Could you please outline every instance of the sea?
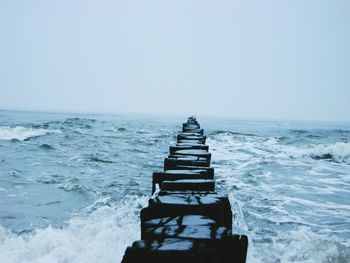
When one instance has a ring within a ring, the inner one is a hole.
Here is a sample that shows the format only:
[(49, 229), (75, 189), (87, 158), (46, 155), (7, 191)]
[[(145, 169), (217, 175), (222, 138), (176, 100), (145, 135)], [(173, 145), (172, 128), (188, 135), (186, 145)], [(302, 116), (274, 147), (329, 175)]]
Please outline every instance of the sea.
[[(188, 115), (90, 114), (27, 112), (0, 110), (0, 263), (22, 262), (50, 263), (55, 262), (120, 262), (127, 247), (140, 237), (140, 209), (146, 206), (151, 193), (152, 172), (163, 170), (163, 161)], [(229, 196), (234, 217), (233, 232), (249, 235), (248, 262), (350, 262), (350, 123), (273, 120), (257, 120), (196, 116), (205, 132), (212, 156), (212, 165), (215, 169), (217, 191)]]

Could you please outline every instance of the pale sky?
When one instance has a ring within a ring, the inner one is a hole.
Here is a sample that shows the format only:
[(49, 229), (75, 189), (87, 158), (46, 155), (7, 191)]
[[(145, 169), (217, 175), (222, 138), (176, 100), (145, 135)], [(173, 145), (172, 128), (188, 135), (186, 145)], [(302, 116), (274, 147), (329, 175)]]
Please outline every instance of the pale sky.
[(243, 118), (269, 118), (350, 121), (350, 0), (323, 0), (255, 0), (228, 1), (214, 0), (125, 0), (121, 1), (31, 0), (0, 0), (0, 109), (21, 109), (82, 112), (114, 112), (186, 114), (227, 116)]

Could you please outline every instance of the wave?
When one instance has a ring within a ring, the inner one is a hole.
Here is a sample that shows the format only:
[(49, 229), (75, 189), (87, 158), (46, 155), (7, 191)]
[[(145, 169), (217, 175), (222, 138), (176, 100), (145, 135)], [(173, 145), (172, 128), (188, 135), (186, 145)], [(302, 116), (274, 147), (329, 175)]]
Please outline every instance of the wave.
[(317, 160), (322, 159), (350, 163), (350, 143), (340, 142), (332, 144), (314, 144), (300, 147), (292, 146), (281, 146), (282, 151), (288, 154), (293, 157), (302, 157), (307, 156)]
[[(247, 137), (242, 139), (238, 139), (233, 136), (227, 136), (227, 134), (220, 134), (222, 135), (214, 139), (209, 138), (208, 142), (215, 151), (215, 155), (219, 155), (222, 160), (238, 158), (239, 159), (246, 157), (241, 155), (257, 154), (274, 155), (278, 154), (280, 157), (301, 158), (308, 157), (317, 160), (324, 160), (342, 162), (350, 164), (350, 142), (338, 142), (331, 144), (310, 144), (298, 145), (286, 144), (286, 137), (278, 137), (280, 138), (272, 137), (268, 138), (258, 137)], [(225, 149), (231, 149), (228, 157)], [(236, 149), (237, 151), (232, 152), (232, 149)]]
[[(257, 263), (280, 262), (302, 262), (306, 263), (319, 262), (350, 262), (350, 241), (345, 238), (349, 236), (347, 217), (348, 206), (342, 204), (347, 197), (341, 192), (346, 190), (346, 183), (336, 175), (338, 169), (346, 174), (347, 166), (350, 162), (350, 144), (342, 142), (332, 143), (318, 143), (287, 145), (281, 142), (280, 138), (270, 137), (240, 137), (223, 134), (207, 139), (213, 154), (214, 161), (222, 164), (216, 168), (219, 182), (217, 186), (232, 196), (230, 200), (235, 219), (233, 229), (238, 229), (249, 235), (248, 262)], [(313, 177), (307, 177), (310, 164), (316, 167), (329, 167), (329, 178), (324, 171), (321, 178)], [(315, 159), (323, 157), (327, 161), (345, 162), (345, 164), (322, 163)], [(293, 164), (293, 168), (279, 166), (289, 161)], [(296, 176), (288, 176), (296, 170)], [(324, 218), (331, 218), (334, 214), (335, 221)], [(300, 171), (305, 171), (305, 177)], [(324, 184), (329, 180), (331, 184)], [(332, 171), (333, 166), (338, 167)], [(344, 227), (341, 224), (345, 220)]]
[(54, 128), (58, 128), (63, 130), (67, 128), (74, 127), (78, 127), (82, 129), (89, 129), (93, 128), (93, 126), (97, 121), (96, 119), (82, 118), (64, 118), (66, 119), (61, 119), (40, 123), (32, 123), (30, 127), (35, 128), (48, 129), (49, 127)]
[(58, 188), (63, 190), (67, 192), (75, 192), (84, 194), (85, 193), (89, 193), (88, 189), (80, 184), (79, 183), (69, 182), (66, 182), (58, 184)]
[(296, 134), (305, 134), (309, 132), (307, 130), (297, 129), (291, 129), (290, 132)]
[(332, 145), (322, 145), (318, 146), (312, 151), (311, 156), (311, 157), (315, 158), (332, 159), (337, 161), (350, 162), (350, 143), (339, 142)]
[(37, 180), (38, 183), (47, 184), (59, 184), (63, 182), (64, 180), (64, 176), (58, 175), (52, 175), (52, 177), (41, 178)]
[(272, 243), (264, 245), (257, 243), (250, 246), (250, 252), (248, 249), (248, 261), (253, 263), (281, 262), (301, 262), (305, 263), (322, 262), (337, 262), (335, 263), (349, 262), (350, 257), (349, 242), (344, 243), (338, 237), (323, 235), (313, 232), (310, 228), (302, 226), (288, 233), (288, 239), (284, 240), (283, 238), (278, 240), (272, 236)]
[(104, 163), (113, 163), (113, 161), (108, 160), (104, 159), (94, 156), (93, 156), (89, 158), (89, 161), (93, 162)]
[(0, 139), (5, 140), (16, 140), (23, 141), (28, 140), (35, 137), (42, 136), (46, 134), (56, 132), (56, 133), (61, 131), (57, 130), (52, 130), (42, 129), (28, 128), (21, 126), (12, 127), (4, 126), (0, 126)]
[(318, 139), (325, 138), (333, 136), (349, 136), (350, 132), (349, 130), (343, 129), (328, 129), (330, 130), (311, 129), (309, 130), (295, 129), (288, 130), (292, 136), (296, 138), (301, 138), (303, 137), (311, 139)]
[(229, 131), (223, 130), (217, 130), (212, 132), (208, 135), (219, 135), (223, 134), (230, 135), (234, 135), (249, 136), (256, 136), (255, 134), (247, 133), (242, 133)]
[(64, 228), (55, 228), (51, 226), (43, 229), (37, 229), (31, 232), (18, 235), (8, 230), (0, 225), (0, 258), (8, 263), (21, 262), (46, 263), (57, 262), (120, 262), (123, 256), (125, 249), (135, 240), (139, 239), (139, 209), (147, 205), (147, 198), (143, 197), (129, 196), (120, 202), (112, 206), (104, 205), (93, 211), (86, 217), (72, 218)]
[(74, 117), (72, 118), (68, 118), (63, 121), (66, 123), (70, 123), (85, 122), (95, 123), (98, 120), (90, 118), (84, 118)]
[(44, 143), (45, 144), (41, 144), (40, 147), (41, 148), (45, 149), (46, 150), (52, 150), (56, 149), (52, 146), (48, 144)]
[(79, 127), (85, 129), (90, 129), (94, 126), (91, 126), (98, 121), (94, 119), (82, 118), (67, 118), (61, 123), (65, 128), (65, 126), (72, 127)]

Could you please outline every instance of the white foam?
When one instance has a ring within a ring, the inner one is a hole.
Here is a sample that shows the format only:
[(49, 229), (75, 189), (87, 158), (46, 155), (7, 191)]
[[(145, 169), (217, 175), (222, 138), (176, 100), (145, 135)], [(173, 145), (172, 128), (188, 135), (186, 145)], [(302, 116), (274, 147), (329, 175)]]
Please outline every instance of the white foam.
[(332, 144), (314, 144), (298, 146), (293, 146), (277, 144), (271, 145), (270, 149), (271, 149), (280, 154), (284, 154), (293, 157), (304, 157), (323, 158), (327, 158), (327, 156), (337, 161), (349, 163), (350, 161), (350, 143), (340, 142)]
[(40, 229), (33, 233), (22, 235), (13, 234), (0, 225), (0, 256), (1, 262), (7, 263), (22, 262), (49, 263), (54, 262), (70, 262), (74, 263), (83, 262), (120, 262), (127, 246), (131, 245), (133, 241), (139, 239), (140, 230), (139, 221), (139, 209), (147, 204), (147, 197), (129, 197), (114, 206), (104, 206), (97, 209), (86, 217), (71, 219), (66, 227), (62, 228), (54, 228), (50, 226), (44, 229)]
[[(281, 144), (277, 138), (271, 137), (267, 139), (259, 137), (250, 138), (248, 137), (238, 139), (227, 134), (221, 134), (214, 140), (208, 140), (208, 141), (212, 148), (215, 149), (214, 154), (218, 159), (225, 160), (229, 159), (234, 160), (248, 159), (251, 158), (250, 153), (261, 154), (266, 156), (268, 155), (282, 157), (302, 157), (325, 158), (330, 155), (332, 159), (342, 162), (350, 163), (350, 142), (338, 142), (331, 144), (311, 144), (298, 146)], [(228, 149), (236, 149), (232, 153)]]
[(4, 126), (0, 126), (0, 140), (10, 140), (14, 139), (18, 140), (23, 141), (27, 139), (44, 135), (48, 133), (55, 132), (60, 132), (59, 130), (55, 130), (41, 129), (28, 128), (21, 126), (12, 127)]
[(308, 227), (301, 227), (285, 234), (285, 240), (281, 239), (278, 240), (273, 237), (273, 242), (264, 246), (257, 246), (253, 247), (253, 251), (250, 251), (251, 254), (249, 258), (249, 262), (291, 262), (301, 262), (305, 263), (324, 262), (347, 262), (350, 257), (349, 242), (342, 244), (337, 237), (323, 235), (312, 232)]
[[(233, 229), (242, 229), (249, 237), (249, 245), (247, 262), (255, 263), (270, 262), (350, 262), (350, 241), (347, 228), (338, 230), (337, 226), (328, 226), (324, 221), (326, 216), (336, 218), (335, 222), (347, 219), (350, 207), (348, 203), (338, 199), (347, 188), (349, 175), (347, 171), (350, 160), (350, 143), (341, 142), (324, 144), (285, 145), (275, 137), (268, 138), (257, 136), (238, 136), (222, 133), (207, 140), (213, 155), (213, 162), (219, 164), (216, 180), (223, 181), (222, 187), (231, 192), (230, 197), (231, 206), (235, 217)], [(294, 210), (295, 206), (310, 208), (303, 210)], [(298, 174), (291, 177), (289, 167)], [(314, 159), (324, 159), (340, 162), (327, 162)], [(337, 172), (336, 168), (340, 170), (336, 178), (330, 175)], [(327, 194), (333, 197), (327, 199)], [(314, 177), (309, 175), (315, 173)]]
[(331, 154), (336, 160), (345, 161), (349, 161), (350, 159), (350, 143), (341, 142), (337, 142), (337, 143), (329, 145), (316, 145), (313, 150), (312, 148), (312, 153), (310, 154), (316, 154), (314, 155), (321, 156), (327, 154)]

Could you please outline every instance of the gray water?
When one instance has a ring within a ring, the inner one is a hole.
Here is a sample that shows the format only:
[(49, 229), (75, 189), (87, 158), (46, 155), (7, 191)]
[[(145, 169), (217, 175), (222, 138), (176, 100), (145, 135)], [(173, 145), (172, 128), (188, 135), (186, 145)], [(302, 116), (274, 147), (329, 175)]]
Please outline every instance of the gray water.
[[(139, 210), (146, 205), (150, 195), (152, 171), (162, 170), (163, 160), (168, 153), (168, 146), (175, 142), (175, 136), (187, 116), (115, 115), (66, 114), (0, 111), (0, 262), (119, 262), (126, 247), (139, 237)], [(197, 116), (208, 137), (207, 143), (213, 156), (212, 166), (216, 169), (217, 191), (229, 195), (234, 216), (234, 232), (246, 233), (250, 239), (248, 262), (350, 262), (350, 124), (289, 121), (258, 121), (203, 117)]]

